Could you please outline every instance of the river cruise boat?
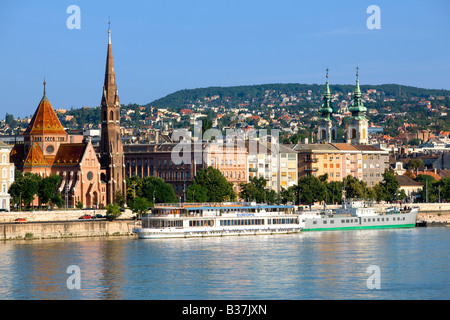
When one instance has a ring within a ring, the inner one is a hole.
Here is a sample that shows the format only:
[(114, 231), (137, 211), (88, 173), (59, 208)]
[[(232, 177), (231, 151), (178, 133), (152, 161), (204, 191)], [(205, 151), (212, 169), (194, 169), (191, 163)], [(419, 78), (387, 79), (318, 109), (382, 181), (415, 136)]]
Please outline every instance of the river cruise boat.
[(363, 200), (359, 200), (345, 199), (342, 204), (341, 208), (334, 210), (326, 210), (304, 211), (299, 217), (302, 231), (324, 231), (341, 230), (364, 229), (395, 228), (414, 228), (416, 225), (416, 219), (419, 207), (409, 208), (401, 208), (394, 207), (383, 210), (375, 208), (371, 206)]
[(156, 205), (148, 216), (142, 218), (135, 226), (133, 231), (141, 239), (179, 238), (225, 236), (255, 235), (297, 233), (301, 232), (299, 214), (292, 205), (270, 205), (251, 203), (184, 203), (173, 205)]

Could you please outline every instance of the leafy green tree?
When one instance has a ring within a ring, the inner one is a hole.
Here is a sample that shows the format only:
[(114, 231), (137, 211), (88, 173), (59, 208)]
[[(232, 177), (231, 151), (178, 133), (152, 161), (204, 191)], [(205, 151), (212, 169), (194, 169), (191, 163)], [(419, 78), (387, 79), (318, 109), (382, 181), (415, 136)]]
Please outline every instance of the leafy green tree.
[(383, 179), (379, 184), (380, 188), (382, 192), (382, 197), (384, 201), (392, 202), (399, 199), (399, 189), (400, 185), (394, 174), (388, 171), (386, 171), (383, 175)]
[(345, 197), (348, 198), (364, 198), (365, 196), (365, 192), (366, 186), (365, 182), (361, 181), (354, 177), (350, 175), (349, 175), (343, 179), (343, 185), (345, 189)]
[(406, 166), (406, 167), (408, 170), (412, 170), (412, 169), (416, 170), (424, 166), (423, 160), (419, 158), (415, 158), (410, 160), (409, 161)]
[(145, 177), (142, 182), (142, 188), (139, 196), (147, 198), (153, 205), (153, 196), (155, 196), (155, 203), (174, 203), (178, 200), (172, 185), (167, 183), (163, 179), (156, 177), (153, 176), (149, 177)]
[(207, 189), (200, 185), (195, 183), (193, 183), (187, 188), (186, 193), (186, 202), (207, 202), (208, 200), (208, 193)]
[(341, 203), (342, 199), (342, 186), (343, 186), (342, 182), (338, 181), (332, 181), (327, 183), (326, 184), (326, 203), (332, 204), (337, 203)]
[(55, 174), (51, 175), (38, 180), (39, 182), (38, 189), (37, 193), (41, 204), (48, 204), (50, 205), (55, 204), (59, 207), (63, 206), (64, 201), (59, 191), (58, 192), (58, 187), (61, 182), (61, 177)]
[(117, 219), (121, 214), (120, 208), (118, 204), (109, 204), (105, 207), (106, 209), (106, 216), (109, 221), (111, 221)]
[(197, 184), (204, 188), (207, 192), (208, 202), (215, 202), (232, 201), (236, 199), (236, 194), (233, 189), (233, 184), (227, 181), (220, 171), (210, 166), (208, 168), (199, 170), (195, 176), (193, 180), (193, 184)]
[(19, 174), (9, 188), (9, 192), (13, 199), (14, 203), (18, 204), (22, 206), (19, 202), (21, 201), (24, 207), (29, 207), (32, 202), (37, 194), (39, 189), (40, 181), (42, 178), (38, 175), (30, 173), (26, 173), (23, 175)]
[(148, 209), (151, 205), (150, 201), (147, 200), (147, 198), (142, 197), (137, 197), (135, 198), (134, 198), (130, 206), (133, 212), (137, 213), (137, 214), (142, 216), (145, 213), (147, 213)]
[(423, 187), (419, 194), (420, 194), (422, 202), (426, 202), (428, 199), (428, 202), (434, 202), (438, 201), (439, 195), (438, 185), (436, 182), (435, 178), (429, 175), (419, 174), (414, 180), (418, 182), (422, 183)]
[(320, 181), (317, 177), (311, 176), (302, 177), (298, 182), (297, 189), (298, 187), (299, 200), (303, 203), (308, 204), (312, 204), (315, 202), (319, 202), (325, 200), (325, 184)]

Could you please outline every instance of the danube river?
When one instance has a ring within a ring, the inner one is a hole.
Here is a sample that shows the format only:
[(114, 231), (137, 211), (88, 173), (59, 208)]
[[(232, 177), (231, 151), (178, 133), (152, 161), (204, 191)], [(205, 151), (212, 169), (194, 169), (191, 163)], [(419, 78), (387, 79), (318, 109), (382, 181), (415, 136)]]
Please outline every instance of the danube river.
[(252, 236), (192, 239), (140, 240), (128, 237), (91, 238), (23, 241), (8, 241), (0, 244), (0, 299), (125, 299), (134, 300), (147, 299), (206, 300), (289, 299), (450, 299), (450, 229), (443, 227), (349, 231), (309, 232), (293, 235)]

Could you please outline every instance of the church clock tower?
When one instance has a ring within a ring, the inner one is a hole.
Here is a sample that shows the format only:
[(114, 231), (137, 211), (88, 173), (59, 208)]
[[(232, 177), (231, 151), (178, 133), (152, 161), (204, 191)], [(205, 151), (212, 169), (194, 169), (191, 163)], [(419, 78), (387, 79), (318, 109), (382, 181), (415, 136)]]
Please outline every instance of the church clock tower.
[(116, 81), (111, 44), (111, 32), (109, 27), (108, 32), (108, 45), (105, 76), (101, 105), (101, 130), (100, 153), (100, 161), (101, 167), (105, 170), (106, 176), (104, 179), (107, 184), (107, 196), (106, 203), (111, 204), (115, 202), (115, 197), (118, 191), (124, 195), (126, 194), (125, 172), (123, 147), (121, 142), (120, 123), (120, 105)]

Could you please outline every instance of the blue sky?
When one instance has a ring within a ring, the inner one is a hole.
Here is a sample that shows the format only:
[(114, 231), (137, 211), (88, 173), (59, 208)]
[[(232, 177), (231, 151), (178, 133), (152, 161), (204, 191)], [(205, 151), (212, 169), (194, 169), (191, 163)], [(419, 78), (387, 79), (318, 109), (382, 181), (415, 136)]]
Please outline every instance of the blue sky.
[[(355, 80), (355, 67), (360, 66), (360, 84), (395, 83), (427, 88), (450, 89), (450, 0), (413, 1), (347, 0), (343, 1), (257, 0), (220, 0), (84, 1), (23, 1), (1, 0), (0, 5), (0, 56), (1, 66), (0, 89), (0, 119), (8, 112), (17, 118), (32, 115), (42, 97), (44, 76), (47, 82), (47, 95), (54, 108), (79, 108), (83, 106), (93, 107), (100, 105), (106, 59), (108, 19), (111, 23), (113, 53), (121, 104), (135, 103), (146, 104), (178, 90), (214, 86), (248, 85), (270, 83), (324, 83), (325, 69), (329, 68), (330, 84), (353, 84)], [(379, 5), (381, 12), (381, 30), (369, 30), (365, 22), (372, 15), (365, 11), (371, 5)], [(81, 29), (68, 30), (66, 22), (70, 15), (66, 11), (71, 4), (80, 6)]]

